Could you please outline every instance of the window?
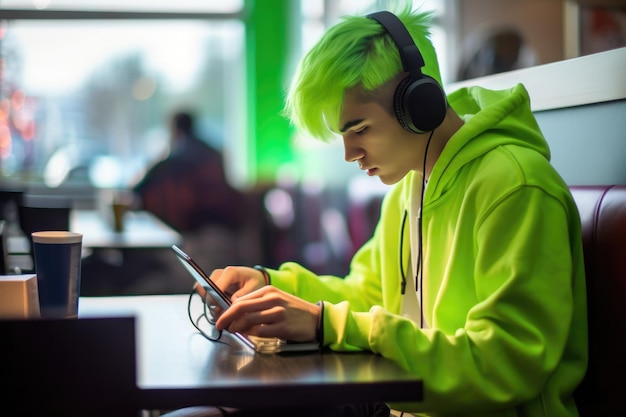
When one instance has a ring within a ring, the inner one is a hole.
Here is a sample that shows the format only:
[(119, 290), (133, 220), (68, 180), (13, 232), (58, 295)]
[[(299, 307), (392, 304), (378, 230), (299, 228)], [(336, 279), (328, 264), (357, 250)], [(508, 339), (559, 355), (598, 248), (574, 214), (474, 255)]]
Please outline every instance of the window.
[(242, 106), (245, 67), (244, 50), (244, 27), (239, 15), (243, 1), (200, 2), (188, 0), (168, 1), (13, 0), (0, 2), (3, 16), (9, 16), (0, 25), (0, 177), (5, 179), (56, 187), (70, 186), (125, 187), (144, 171), (152, 161), (168, 149), (168, 115), (181, 108), (191, 109), (197, 114), (201, 135), (220, 150), (224, 137), (241, 128), (228, 120), (227, 113)]
[(4, 9), (43, 10), (99, 11), (168, 12), (193, 12), (232, 13), (240, 11), (242, 7), (243, 0), (197, 1), (199, 0), (178, 0), (174, 1), (168, 0), (0, 0), (0, 7)]

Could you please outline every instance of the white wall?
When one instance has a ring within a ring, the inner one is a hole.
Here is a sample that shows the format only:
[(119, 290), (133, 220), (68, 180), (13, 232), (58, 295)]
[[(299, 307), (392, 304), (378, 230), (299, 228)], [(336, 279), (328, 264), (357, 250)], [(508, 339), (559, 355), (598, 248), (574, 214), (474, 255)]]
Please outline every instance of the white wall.
[(601, 53), (462, 82), (449, 85), (446, 91), (450, 92), (464, 86), (477, 85), (494, 89), (508, 88), (519, 82), (523, 83), (529, 91), (532, 108), (552, 151), (552, 163), (569, 185), (626, 184), (626, 47)]

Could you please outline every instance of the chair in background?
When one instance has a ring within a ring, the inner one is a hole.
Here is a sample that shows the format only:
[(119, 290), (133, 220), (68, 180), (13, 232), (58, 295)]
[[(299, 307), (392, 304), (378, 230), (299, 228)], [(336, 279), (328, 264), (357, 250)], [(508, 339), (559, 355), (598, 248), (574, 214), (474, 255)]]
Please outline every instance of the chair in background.
[(8, 256), (7, 244), (6, 225), (6, 220), (0, 220), (0, 274), (9, 274), (10, 266), (9, 267), (10, 262)]
[[(31, 257), (34, 253), (31, 235), (33, 232), (47, 230), (68, 231), (70, 226), (71, 203), (68, 199), (49, 196), (24, 195), (23, 200), (18, 208), (19, 225), (21, 229), (28, 241)], [(35, 267), (33, 262), (32, 270), (22, 270), (22, 272), (27, 273), (35, 272)]]
[(21, 272), (19, 266), (21, 260), (12, 256), (9, 242), (12, 237), (21, 235), (22, 233), (18, 223), (18, 208), (22, 202), (24, 190), (16, 185), (4, 184), (0, 184), (0, 224), (1, 222), (0, 235), (1, 239), (0, 244), (0, 273), (5, 274), (12, 274)]
[(13, 186), (0, 185), (0, 219), (10, 221), (16, 219), (16, 212), (17, 208), (21, 205), (23, 197), (24, 191), (20, 189)]

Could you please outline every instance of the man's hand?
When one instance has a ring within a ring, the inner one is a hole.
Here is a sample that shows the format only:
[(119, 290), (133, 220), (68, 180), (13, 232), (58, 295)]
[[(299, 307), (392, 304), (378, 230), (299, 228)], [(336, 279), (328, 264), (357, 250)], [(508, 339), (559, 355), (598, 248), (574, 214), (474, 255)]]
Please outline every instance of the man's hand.
[[(253, 268), (237, 266), (229, 266), (223, 269), (217, 269), (212, 272), (210, 277), (223, 292), (228, 295), (232, 302), (241, 296), (247, 294), (260, 288), (265, 285), (265, 278), (262, 272)], [(200, 295), (204, 297), (206, 293), (203, 287), (196, 283), (195, 288)]]
[[(321, 307), (315, 304), (306, 301), (271, 286), (263, 286), (263, 287), (247, 294), (238, 296), (228, 310), (224, 311), (217, 321), (215, 326), (219, 330), (224, 330), (262, 337), (278, 337), (285, 340), (300, 342), (316, 341), (316, 332), (319, 315), (321, 314)], [(260, 276), (264, 285), (264, 279), (261, 273), (255, 270)]]

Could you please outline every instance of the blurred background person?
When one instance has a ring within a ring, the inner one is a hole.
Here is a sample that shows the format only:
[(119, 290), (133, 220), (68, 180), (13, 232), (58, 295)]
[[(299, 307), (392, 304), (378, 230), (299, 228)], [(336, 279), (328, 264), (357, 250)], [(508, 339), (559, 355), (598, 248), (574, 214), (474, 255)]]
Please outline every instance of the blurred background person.
[(183, 234), (194, 231), (208, 225), (214, 224), (230, 229), (237, 229), (241, 220), (242, 197), (239, 192), (228, 183), (225, 173), (222, 155), (208, 144), (197, 136), (194, 124), (194, 115), (187, 111), (180, 111), (172, 116), (170, 124), (170, 150), (167, 157), (157, 162), (147, 171), (145, 175), (133, 188), (140, 209), (149, 211)]
[(488, 30), (480, 30), (472, 36), (468, 37), (463, 46), (464, 54), (458, 76), (458, 80), (466, 80), (533, 66), (539, 63), (536, 53), (526, 40), (521, 31), (513, 27), (501, 27)]
[[(244, 227), (242, 223), (246, 195), (228, 184), (222, 154), (202, 139), (196, 132), (195, 115), (189, 110), (174, 112), (169, 119), (169, 152), (161, 159), (156, 160), (140, 179), (128, 188), (132, 196), (131, 209), (148, 211), (179, 232), (183, 238), (182, 247), (195, 258), (202, 260), (202, 267), (213, 268), (226, 262), (240, 263), (240, 236)], [(187, 293), (192, 280), (168, 248), (142, 250), (136, 249), (124, 251), (116, 257), (91, 257), (82, 267), (91, 278), (85, 285), (85, 295)]]

